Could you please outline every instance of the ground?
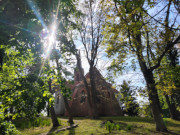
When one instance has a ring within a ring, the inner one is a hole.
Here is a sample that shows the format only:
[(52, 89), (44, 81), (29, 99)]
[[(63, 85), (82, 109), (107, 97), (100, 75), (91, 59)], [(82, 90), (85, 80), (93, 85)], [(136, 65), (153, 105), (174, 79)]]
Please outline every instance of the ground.
[[(77, 117), (79, 118), (74, 118), (74, 122), (79, 125), (78, 126), (77, 128), (71, 128), (73, 129), (57, 132), (57, 128), (58, 129), (68, 126), (67, 119), (65, 118), (58, 118), (61, 124), (62, 125), (55, 129), (52, 128), (52, 123), (48, 126), (43, 126), (32, 128), (26, 128), (22, 129), (22, 127), (18, 129), (20, 131), (22, 135), (44, 135), (48, 134), (53, 135), (74, 135), (72, 134), (81, 135), (107, 135), (111, 134), (116, 135), (114, 134), (120, 135), (118, 134), (127, 135), (141, 135), (139, 134), (146, 135), (170, 135), (168, 134), (176, 135), (180, 134), (180, 121), (176, 121), (169, 118), (164, 118), (165, 124), (166, 124), (169, 131), (169, 133), (165, 133), (157, 132), (155, 130), (155, 126), (154, 122), (152, 118), (129, 117), (101, 117), (97, 120), (93, 120), (85, 118)], [(102, 123), (107, 120), (111, 120), (115, 123), (120, 125), (121, 130), (113, 130), (110, 134), (109, 132), (104, 124), (102, 124)], [(50, 121), (50, 118), (44, 118), (48, 121)]]

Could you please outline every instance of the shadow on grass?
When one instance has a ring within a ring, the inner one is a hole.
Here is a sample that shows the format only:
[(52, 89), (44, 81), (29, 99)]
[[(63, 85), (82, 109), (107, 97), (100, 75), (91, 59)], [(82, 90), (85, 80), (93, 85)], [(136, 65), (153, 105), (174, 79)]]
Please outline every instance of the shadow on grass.
[[(180, 127), (180, 122), (180, 121), (173, 120), (169, 118), (169, 120), (165, 119), (164, 120), (164, 121), (167, 126)], [(179, 122), (179, 123), (175, 123), (178, 122)]]
[(75, 130), (76, 129), (72, 128), (70, 129), (69, 130), (69, 134), (67, 135), (75, 135)]
[(136, 117), (131, 117), (127, 116), (129, 117), (123, 116), (119, 117), (119, 116), (115, 117), (101, 117), (98, 119), (105, 120), (117, 120), (127, 122), (141, 122), (154, 123), (154, 120), (152, 118), (148, 118)]
[(179, 133), (176, 133), (169, 131), (166, 133), (169, 135), (179, 135)]
[(52, 127), (47, 134), (48, 135), (54, 134), (52, 133), (57, 130), (59, 127)]
[[(91, 119), (89, 117), (73, 117), (73, 120), (80, 120)], [(57, 118), (63, 119), (67, 119), (68, 121), (68, 117), (64, 116), (59, 117)]]

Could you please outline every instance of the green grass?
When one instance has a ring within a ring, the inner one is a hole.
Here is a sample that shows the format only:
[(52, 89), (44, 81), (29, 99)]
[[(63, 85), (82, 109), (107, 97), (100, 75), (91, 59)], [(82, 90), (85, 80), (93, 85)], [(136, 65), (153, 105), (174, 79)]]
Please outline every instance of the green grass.
[(35, 119), (30, 121), (30, 120), (18, 118), (15, 120), (13, 122), (17, 128), (22, 129), (20, 130), (27, 129), (38, 127), (50, 126), (51, 124), (51, 120), (49, 118), (45, 117), (39, 117)]
[[(164, 118), (165, 123), (170, 133), (166, 133), (156, 132), (155, 129), (155, 125), (153, 119), (149, 118), (131, 117), (102, 117), (97, 120), (93, 120), (81, 117), (77, 117), (79, 118), (74, 118), (74, 122), (79, 125), (77, 126), (79, 127), (68, 130), (63, 131), (56, 133), (56, 130), (66, 126), (68, 126), (67, 119), (65, 118), (61, 118), (63, 119), (58, 118), (61, 122), (61, 126), (60, 126), (55, 129), (53, 127), (52, 129), (52, 124), (49, 126), (38, 127), (32, 128), (19, 129), (22, 134), (23, 135), (35, 135), (45, 133), (50, 133), (51, 131), (51, 135), (74, 135), (72, 134), (81, 135), (105, 135), (115, 134), (120, 135), (118, 134), (135, 135), (141, 135), (139, 134), (146, 135), (157, 135), (180, 134), (180, 121), (176, 121), (169, 118)], [(111, 131), (111, 133), (107, 130), (105, 125), (102, 125), (102, 122), (106, 120), (112, 120), (119, 126), (118, 130), (116, 129)], [(50, 118), (42, 118), (50, 121), (51, 121)]]

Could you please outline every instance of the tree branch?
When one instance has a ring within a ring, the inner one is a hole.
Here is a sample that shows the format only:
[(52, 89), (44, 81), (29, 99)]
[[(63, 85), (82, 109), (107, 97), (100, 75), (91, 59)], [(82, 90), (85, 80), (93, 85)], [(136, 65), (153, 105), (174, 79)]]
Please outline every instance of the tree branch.
[(167, 26), (163, 23), (162, 23), (149, 14), (147, 11), (143, 10), (146, 14), (156, 21), (158, 23), (168, 28), (175, 30), (180, 30), (180, 29), (176, 28), (172, 28), (168, 26)]
[(157, 64), (152, 67), (150, 67), (151, 72), (152, 71), (160, 66), (160, 63), (165, 54), (176, 44), (180, 41), (180, 35), (179, 35), (174, 42), (172, 42), (168, 43), (165, 49), (165, 50), (160, 56), (157, 61)]

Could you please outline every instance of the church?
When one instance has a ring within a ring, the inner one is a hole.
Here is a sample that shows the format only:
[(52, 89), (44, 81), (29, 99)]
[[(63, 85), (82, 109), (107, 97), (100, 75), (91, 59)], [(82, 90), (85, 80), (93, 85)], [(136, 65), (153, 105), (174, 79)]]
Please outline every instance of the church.
[[(123, 114), (121, 108), (121, 104), (119, 98), (120, 98), (117, 94), (117, 98), (116, 95), (118, 92), (116, 89), (112, 88), (112, 85), (106, 81), (96, 67), (94, 70), (95, 80), (97, 92), (97, 105), (98, 115), (101, 116), (122, 116)], [(84, 116), (82, 117), (88, 116), (88, 112), (90, 111), (88, 106), (89, 106), (87, 99), (87, 91), (80, 75), (78, 68), (77, 67), (74, 71), (74, 84), (69, 84), (68, 87), (70, 87), (72, 91), (72, 98), (70, 102), (69, 100), (69, 105), (73, 111), (72, 110), (72, 115), (75, 116)], [(54, 106), (56, 115), (59, 116), (67, 115), (67, 114), (62, 96), (60, 89), (55, 92), (55, 104)], [(85, 76), (86, 79), (89, 87), (91, 90), (90, 80), (90, 76), (88, 72)]]

